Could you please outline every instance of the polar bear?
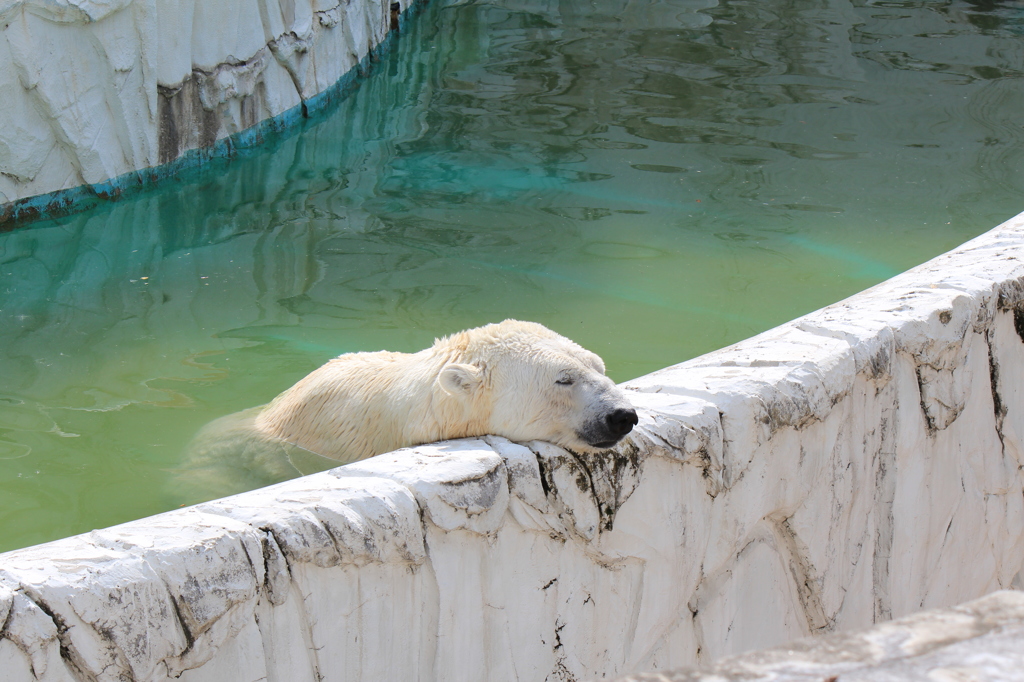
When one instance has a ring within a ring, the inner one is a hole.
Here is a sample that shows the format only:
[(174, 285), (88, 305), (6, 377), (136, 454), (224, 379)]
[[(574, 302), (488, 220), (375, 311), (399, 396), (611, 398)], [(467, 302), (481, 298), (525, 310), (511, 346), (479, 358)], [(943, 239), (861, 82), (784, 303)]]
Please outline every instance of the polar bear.
[(270, 478), (283, 479), (314, 469), (355, 461), (404, 447), (442, 440), (493, 434), (517, 441), (544, 440), (581, 453), (610, 449), (633, 429), (639, 418), (627, 398), (605, 374), (604, 362), (595, 354), (539, 324), (511, 319), (440, 338), (428, 349), (412, 354), (383, 351), (345, 354), (325, 363), (266, 405), (213, 421), (199, 433), (192, 446), (192, 466), (224, 465), (224, 457), (234, 457), (242, 468), (261, 467)]

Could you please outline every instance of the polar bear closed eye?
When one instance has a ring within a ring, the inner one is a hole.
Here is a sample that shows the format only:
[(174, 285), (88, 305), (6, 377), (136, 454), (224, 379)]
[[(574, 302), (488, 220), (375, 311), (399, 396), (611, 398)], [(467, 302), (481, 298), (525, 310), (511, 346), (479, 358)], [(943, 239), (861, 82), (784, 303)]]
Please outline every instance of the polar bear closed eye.
[(404, 447), (443, 440), (492, 434), (518, 441), (544, 440), (578, 452), (594, 452), (610, 448), (631, 431), (638, 418), (627, 398), (604, 373), (604, 364), (598, 356), (538, 323), (507, 320), (438, 339), (430, 348), (411, 354), (382, 351), (346, 354), (330, 360), (275, 398), (270, 404), (223, 417), (205, 426), (191, 443), (182, 486), (195, 494), (203, 486), (209, 498), (328, 467), (331, 462), (348, 463)]

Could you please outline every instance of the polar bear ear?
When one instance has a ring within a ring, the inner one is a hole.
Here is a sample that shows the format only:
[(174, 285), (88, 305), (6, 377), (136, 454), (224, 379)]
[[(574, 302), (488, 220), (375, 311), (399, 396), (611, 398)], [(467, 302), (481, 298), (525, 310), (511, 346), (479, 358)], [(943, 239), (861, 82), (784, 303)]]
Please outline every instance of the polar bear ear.
[(597, 355), (586, 350), (585, 363), (601, 374), (606, 374), (606, 369), (603, 360)]
[(469, 393), (481, 381), (482, 370), (474, 365), (450, 363), (444, 366), (439, 375), (437, 380), (441, 388), (447, 393), (457, 395)]

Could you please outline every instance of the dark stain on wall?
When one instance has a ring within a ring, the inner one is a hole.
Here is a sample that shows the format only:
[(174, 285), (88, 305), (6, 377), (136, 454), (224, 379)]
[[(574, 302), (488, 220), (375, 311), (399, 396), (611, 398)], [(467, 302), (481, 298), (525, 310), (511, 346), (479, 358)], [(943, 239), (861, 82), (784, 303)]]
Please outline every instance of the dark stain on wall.
[(159, 137), (159, 162), (163, 164), (175, 160), (184, 152), (190, 149), (210, 146), (216, 142), (220, 117), (217, 111), (210, 111), (204, 108), (200, 100), (196, 74), (192, 74), (176, 89), (160, 87), (158, 93)]

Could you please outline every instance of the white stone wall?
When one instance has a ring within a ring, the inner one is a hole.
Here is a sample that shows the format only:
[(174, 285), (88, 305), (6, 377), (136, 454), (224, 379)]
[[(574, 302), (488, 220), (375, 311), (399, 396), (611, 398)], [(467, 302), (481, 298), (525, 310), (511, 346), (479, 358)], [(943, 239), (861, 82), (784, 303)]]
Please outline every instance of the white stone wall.
[[(0, 209), (9, 202), (90, 184), (99, 192), (118, 192), (140, 179), (119, 177), (178, 159), (186, 151), (203, 147), (289, 111), (300, 117), (305, 106), (352, 71), (387, 35), (394, 19), (391, 0), (116, 0), (0, 0), (0, 167)], [(412, 0), (399, 0), (403, 12)]]
[(1001, 591), (956, 607), (926, 611), (862, 631), (805, 639), (779, 647), (731, 657), (701, 669), (682, 669), (662, 674), (641, 674), (620, 678), (618, 682), (822, 682), (1024, 682), (1024, 592)]
[(579, 457), (544, 443), (517, 444), (497, 438), (457, 441), (401, 451), (243, 495), (0, 556), (0, 668), (10, 680), (435, 680), (575, 680), (691, 665), (809, 635), (858, 628), (927, 608), (948, 606), (1024, 582), (1024, 491), (1021, 474), (1024, 421), (1024, 214), (966, 245), (866, 292), (730, 347), (627, 383), (642, 419), (634, 434), (611, 455)]

